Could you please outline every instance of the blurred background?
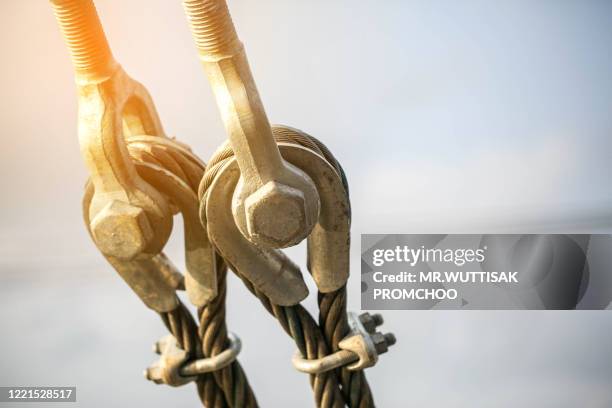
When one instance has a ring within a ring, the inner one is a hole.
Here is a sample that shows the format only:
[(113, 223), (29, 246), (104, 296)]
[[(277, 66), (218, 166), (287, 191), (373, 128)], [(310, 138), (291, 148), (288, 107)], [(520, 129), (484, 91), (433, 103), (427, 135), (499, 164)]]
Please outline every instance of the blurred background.
[[(340, 160), (349, 176), (353, 213), (353, 271), (349, 287), (351, 309), (359, 310), (359, 233), (462, 233), (537, 232), (610, 233), (612, 229), (612, 75), (612, 2), (601, 0), (479, 1), (229, 0), (229, 4), (271, 121), (297, 127), (324, 141)], [(146, 382), (140, 372), (155, 359), (149, 347), (166, 332), (156, 315), (144, 306), (99, 255), (82, 225), (80, 204), (86, 172), (80, 156), (76, 130), (76, 99), (71, 64), (49, 4), (44, 0), (0, 1), (0, 43), (2, 47), (0, 117), (3, 135), (0, 157), (0, 386), (77, 385), (78, 406), (198, 407), (194, 386), (175, 389)], [(612, 406), (612, 316), (607, 312), (484, 312), (387, 311), (385, 328), (395, 332), (400, 342), (367, 373), (379, 407), (575, 407), (602, 408)], [(180, 1), (132, 0), (123, 2), (97, 1), (99, 12), (116, 59), (151, 91), (167, 133), (189, 144), (205, 161), (226, 137), (212, 94), (199, 64)], [(313, 405), (307, 377), (293, 370), (290, 360), (295, 345), (233, 276), (229, 282), (228, 323), (245, 342), (240, 358), (263, 407), (308, 407)], [(183, 265), (179, 224), (167, 251), (177, 264)], [(304, 247), (289, 251), (304, 267)], [(311, 295), (306, 304), (314, 311), (316, 301)]]

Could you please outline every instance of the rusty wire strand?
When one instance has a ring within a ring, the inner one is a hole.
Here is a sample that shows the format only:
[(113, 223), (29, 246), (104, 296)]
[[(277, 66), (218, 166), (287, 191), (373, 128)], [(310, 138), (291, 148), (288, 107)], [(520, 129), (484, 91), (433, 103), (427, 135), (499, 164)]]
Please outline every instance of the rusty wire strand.
[[(197, 328), (195, 321), (183, 303), (178, 300), (178, 307), (170, 312), (160, 313), (162, 320), (169, 331), (176, 339), (180, 347), (189, 353), (189, 357), (195, 359), (204, 357), (199, 342)], [(230, 407), (227, 402), (222, 388), (215, 381), (214, 376), (210, 373), (197, 375), (196, 383), (198, 394), (204, 406), (210, 408), (223, 408)]]
[[(320, 329), (315, 321), (305, 308), (299, 304), (294, 306), (282, 306), (272, 303), (266, 295), (256, 289), (248, 279), (238, 275), (249, 290), (257, 297), (268, 312), (276, 318), (285, 332), (292, 337), (303, 356), (310, 359), (315, 359), (323, 357), (329, 354), (329, 350)], [(322, 408), (338, 408), (346, 406), (338, 385), (338, 379), (335, 372), (324, 372), (316, 375), (310, 375), (310, 383), (313, 390), (316, 406)]]
[[(347, 299), (346, 286), (343, 287), (334, 292), (324, 293), (319, 292), (318, 296), (319, 312), (319, 324), (322, 329), (328, 345), (333, 352), (340, 350), (338, 343), (350, 332), (346, 310), (347, 308)], [(347, 404), (351, 408), (370, 408), (375, 406), (374, 403), (372, 393), (363, 371), (352, 371), (343, 366), (337, 370), (342, 386), (342, 391)]]
[[(227, 288), (226, 282), (227, 268), (220, 257), (217, 257), (218, 283), (218, 294), (210, 303), (203, 307), (198, 309), (198, 316), (200, 321), (199, 334), (203, 350), (206, 355), (213, 356), (219, 354), (228, 347), (227, 327), (225, 321), (225, 303)], [(226, 392), (226, 396), (231, 407), (257, 407), (258, 405), (254, 395), (248, 383), (240, 363), (234, 362), (227, 367), (213, 373), (216, 380)]]

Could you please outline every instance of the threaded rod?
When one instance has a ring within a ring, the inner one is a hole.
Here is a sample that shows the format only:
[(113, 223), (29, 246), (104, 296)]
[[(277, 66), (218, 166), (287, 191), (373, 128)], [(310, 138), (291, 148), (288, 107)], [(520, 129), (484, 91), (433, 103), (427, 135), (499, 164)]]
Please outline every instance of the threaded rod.
[(51, 0), (55, 15), (69, 50), (77, 77), (81, 79), (92, 80), (109, 77), (116, 65), (101, 24), (94, 4), (92, 0)]
[(183, 5), (188, 18), (192, 33), (201, 57), (205, 59), (216, 59), (232, 55), (241, 47), (240, 43), (233, 23), (225, 0), (184, 0)]

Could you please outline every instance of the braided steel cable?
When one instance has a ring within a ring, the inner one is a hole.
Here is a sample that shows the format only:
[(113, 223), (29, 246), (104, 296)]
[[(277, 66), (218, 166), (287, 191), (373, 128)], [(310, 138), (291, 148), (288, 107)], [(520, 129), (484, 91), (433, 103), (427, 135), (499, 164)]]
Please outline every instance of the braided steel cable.
[[(277, 319), (286, 333), (293, 338), (300, 352), (309, 359), (314, 359), (326, 356), (330, 352), (321, 331), (312, 317), (301, 305), (287, 307), (275, 304), (264, 294), (256, 289), (249, 280), (237, 274), (243, 281), (245, 285), (260, 301), (269, 313)], [(334, 372), (327, 372), (310, 376), (310, 381), (317, 407), (331, 407), (336, 408), (345, 406), (344, 399), (339, 389), (338, 380)], [(214, 155), (200, 185), (199, 194), (202, 200), (220, 168), (222, 168), (226, 161), (232, 158), (233, 152), (227, 143), (220, 147)]]
[[(266, 309), (278, 319), (284, 329), (295, 341), (302, 355), (309, 359), (320, 358), (339, 349), (338, 344), (350, 331), (347, 318), (346, 287), (327, 294), (319, 292), (319, 325), (318, 327), (308, 312), (300, 305), (289, 308), (273, 304), (264, 294), (260, 292), (246, 279), (241, 277), (248, 289), (258, 297)], [(331, 403), (328, 397), (331, 389), (322, 389), (320, 384), (326, 384), (330, 380), (335, 381), (340, 378), (343, 401), (350, 407), (367, 408), (374, 407), (373, 397), (363, 371), (350, 371), (345, 368), (325, 373), (325, 378), (316, 379), (322, 374), (310, 377), (318, 407), (325, 403)], [(317, 139), (298, 130), (282, 126), (274, 126), (273, 131), (276, 142), (297, 144), (313, 151), (323, 157), (335, 168), (348, 196), (348, 183), (342, 167), (325, 145)], [(212, 156), (199, 188), (198, 195), (205, 204), (207, 191), (220, 170), (233, 155), (229, 142), (225, 142)], [(339, 397), (335, 394), (337, 390), (333, 390), (334, 399)], [(324, 346), (317, 343), (324, 342)]]
[[(158, 313), (172, 335), (176, 338), (179, 345), (190, 354), (199, 358), (203, 357), (202, 353), (197, 341), (193, 337), (193, 333), (197, 333), (197, 328), (192, 317), (177, 297), (176, 299), (177, 307), (169, 312)], [(209, 374), (204, 374), (196, 377), (196, 383), (199, 397), (202, 403), (205, 407), (223, 408), (228, 407), (223, 391), (214, 380), (213, 376)], [(93, 185), (89, 179), (85, 187), (85, 194), (83, 200), (83, 207), (88, 209), (94, 190)], [(87, 211), (83, 211), (83, 215), (85, 219), (85, 224), (89, 226), (89, 220)], [(88, 231), (91, 236), (91, 232), (88, 227)]]
[[(326, 341), (333, 353), (340, 349), (338, 344), (350, 331), (347, 314), (347, 299), (346, 286), (344, 286), (336, 291), (328, 293), (318, 293), (319, 316), (319, 324), (323, 331)], [(363, 371), (352, 371), (343, 366), (342, 368), (337, 369), (342, 386), (342, 392), (348, 406), (352, 408), (369, 408), (375, 406), (371, 390)]]
[[(190, 148), (172, 139), (150, 136), (132, 136), (127, 139), (128, 151), (134, 160), (162, 167), (171, 172), (196, 191), (204, 173), (205, 167), (204, 163), (191, 153)], [(220, 353), (227, 348), (229, 342), (225, 320), (226, 312), (225, 304), (226, 292), (226, 268), (222, 265), (218, 266), (218, 295), (206, 306), (198, 309), (199, 328), (185, 307), (179, 308), (181, 312), (178, 316), (174, 316), (175, 320), (168, 320), (163, 317), (165, 323), (174, 321), (185, 324), (176, 326), (178, 328), (190, 327), (189, 335), (183, 333), (181, 338), (189, 340), (188, 346), (193, 347), (193, 335), (197, 338), (199, 343), (197, 349), (201, 356), (212, 357)], [(198, 376), (198, 390), (204, 402), (207, 407), (215, 407), (254, 408), (258, 405), (245, 373), (237, 360), (228, 366), (209, 375)], [(218, 394), (217, 387), (223, 390), (222, 398)], [(171, 330), (174, 335), (178, 338), (175, 331)]]
[[(226, 282), (227, 268), (222, 259), (217, 256), (218, 284), (218, 294), (209, 304), (198, 309), (198, 316), (200, 321), (199, 334), (204, 355), (213, 356), (219, 354), (227, 348), (228, 344), (227, 327), (225, 321), (225, 303), (227, 288)], [(226, 397), (231, 407), (257, 407), (258, 405), (253, 392), (249, 385), (244, 372), (239, 363), (235, 361), (227, 367), (213, 373), (216, 381), (225, 391)]]
[[(319, 323), (329, 348), (334, 352), (339, 350), (339, 343), (350, 331), (347, 313), (347, 299), (346, 284), (341, 289), (328, 293), (318, 292)], [(348, 406), (352, 408), (370, 408), (375, 406), (371, 390), (363, 371), (352, 371), (344, 367), (337, 370), (342, 386), (342, 392)], [(286, 128), (278, 128), (274, 135), (278, 134), (277, 141), (284, 141), (296, 143), (313, 150), (323, 156), (336, 170), (341, 178), (345, 193), (349, 195), (348, 183), (343, 168), (324, 144), (315, 138), (297, 130)]]
[[(329, 349), (319, 327), (306, 309), (300, 304), (293, 306), (282, 306), (272, 303), (268, 297), (256, 289), (249, 280), (237, 274), (243, 281), (248, 290), (252, 292), (260, 301), (267, 311), (277, 319), (283, 329), (295, 342), (301, 354), (309, 359), (321, 358), (329, 354)], [(334, 371), (310, 375), (310, 383), (313, 390), (316, 406), (322, 408), (340, 408), (345, 406), (345, 402), (338, 385), (338, 380)]]
[[(333, 353), (339, 350), (338, 344), (350, 331), (347, 313), (347, 300), (346, 285), (336, 291), (328, 293), (318, 292), (319, 318), (319, 323), (328, 346)], [(375, 407), (371, 390), (363, 371), (351, 371), (345, 368), (337, 369), (342, 386), (342, 392), (348, 406), (352, 408), (368, 408)], [(288, 128), (275, 128), (275, 134), (278, 142), (283, 141), (297, 143), (305, 147), (309, 148), (323, 156), (336, 170), (340, 176), (345, 191), (348, 197), (348, 183), (342, 167), (325, 145), (315, 138), (297, 130)]]
[[(199, 342), (197, 325), (191, 314), (182, 302), (177, 299), (179, 303), (178, 307), (172, 311), (159, 314), (163, 322), (169, 331), (176, 339), (180, 347), (184, 350), (188, 352), (190, 359), (204, 358)], [(230, 407), (227, 402), (223, 390), (216, 382), (214, 376), (210, 373), (206, 373), (197, 376), (196, 383), (198, 394), (204, 406), (210, 408), (225, 408)]]

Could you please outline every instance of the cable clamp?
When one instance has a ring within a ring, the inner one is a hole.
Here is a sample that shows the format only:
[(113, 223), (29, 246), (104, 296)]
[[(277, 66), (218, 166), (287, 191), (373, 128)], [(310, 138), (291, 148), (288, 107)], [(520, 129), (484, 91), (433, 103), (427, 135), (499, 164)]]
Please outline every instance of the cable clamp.
[(377, 363), (379, 355), (387, 352), (390, 346), (396, 344), (396, 337), (391, 333), (382, 334), (376, 331), (377, 327), (383, 324), (383, 317), (379, 314), (370, 315), (369, 313), (364, 313), (358, 316), (351, 312), (348, 317), (351, 333), (338, 343), (340, 350), (318, 359), (305, 359), (298, 349), (292, 359), (293, 366), (299, 371), (310, 374), (317, 374), (346, 366), (347, 370), (356, 371), (373, 366)]
[(196, 376), (202, 374), (220, 370), (226, 367), (235, 361), (241, 350), (241, 340), (235, 333), (228, 332), (229, 345), (225, 350), (215, 356), (189, 361), (189, 353), (180, 347), (174, 336), (170, 335), (165, 336), (153, 345), (153, 351), (160, 355), (160, 359), (153, 364), (144, 371), (145, 378), (158, 384), (165, 384), (176, 387), (183, 385), (195, 380)]

